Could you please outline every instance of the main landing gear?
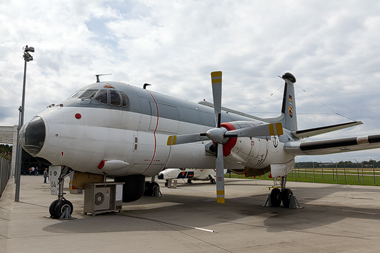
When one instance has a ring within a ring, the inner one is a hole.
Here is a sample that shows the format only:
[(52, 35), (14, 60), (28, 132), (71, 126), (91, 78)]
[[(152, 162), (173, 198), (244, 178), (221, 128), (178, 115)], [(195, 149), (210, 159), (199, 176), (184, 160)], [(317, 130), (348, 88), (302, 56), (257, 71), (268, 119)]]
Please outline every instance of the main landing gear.
[(153, 176), (150, 183), (149, 181), (145, 182), (145, 190), (144, 195), (146, 196), (150, 196), (157, 197), (162, 196), (160, 189), (159, 183), (155, 182), (155, 176)]
[(52, 218), (61, 219), (71, 219), (71, 215), (73, 211), (73, 206), (71, 202), (67, 200), (63, 197), (64, 179), (72, 173), (73, 172), (70, 172), (68, 167), (64, 167), (62, 170), (60, 177), (58, 179), (58, 199), (52, 202), (49, 208), (49, 211)]
[(301, 208), (296, 198), (293, 194), (292, 190), (290, 189), (285, 188), (286, 182), (286, 176), (282, 176), (281, 179), (281, 188), (275, 187), (273, 188), (271, 192), (268, 196), (267, 200), (264, 206), (269, 206), (276, 207), (280, 206), (282, 201), (283, 206), (287, 208), (294, 208), (296, 209)]

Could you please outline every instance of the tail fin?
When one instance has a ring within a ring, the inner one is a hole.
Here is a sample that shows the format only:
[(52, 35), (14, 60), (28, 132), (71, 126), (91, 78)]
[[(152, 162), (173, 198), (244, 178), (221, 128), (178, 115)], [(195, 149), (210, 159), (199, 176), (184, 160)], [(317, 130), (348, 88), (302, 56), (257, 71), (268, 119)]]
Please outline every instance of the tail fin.
[(289, 130), (292, 131), (296, 131), (297, 129), (297, 123), (296, 106), (295, 97), (294, 84), (296, 81), (295, 77), (290, 73), (286, 72), (287, 73), (283, 74), (281, 78), (286, 81), (285, 82), (284, 93), (283, 97), (282, 110), (282, 117), (281, 122), (284, 128)]

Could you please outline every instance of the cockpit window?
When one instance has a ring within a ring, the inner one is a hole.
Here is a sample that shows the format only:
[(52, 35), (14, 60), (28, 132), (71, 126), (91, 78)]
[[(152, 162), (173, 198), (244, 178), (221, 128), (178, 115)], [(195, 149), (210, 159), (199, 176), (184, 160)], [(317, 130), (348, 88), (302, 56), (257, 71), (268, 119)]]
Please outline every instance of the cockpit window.
[(69, 98), (78, 98), (82, 100), (83, 101), (86, 99), (93, 99), (100, 103), (107, 105), (127, 107), (130, 103), (129, 97), (122, 91), (115, 90), (113, 89), (108, 88), (106, 89), (93, 89), (81, 90), (77, 91), (70, 96)]
[(122, 99), (122, 106), (124, 107), (129, 105), (129, 99), (128, 97), (124, 92), (120, 91), (120, 92)]
[(121, 99), (119, 94), (118, 92), (114, 90), (110, 90), (110, 96), (111, 102), (110, 100), (110, 105), (120, 106)]
[(80, 96), (84, 91), (85, 90), (79, 90), (75, 92), (70, 96), (69, 97), (68, 99), (72, 98), (76, 98)]
[(95, 100), (96, 100), (101, 103), (106, 104), (107, 104), (107, 90), (100, 90), (98, 94), (96, 95)]
[(89, 99), (93, 97), (96, 93), (99, 90), (95, 89), (89, 89), (87, 90), (80, 95), (79, 98), (85, 99)]

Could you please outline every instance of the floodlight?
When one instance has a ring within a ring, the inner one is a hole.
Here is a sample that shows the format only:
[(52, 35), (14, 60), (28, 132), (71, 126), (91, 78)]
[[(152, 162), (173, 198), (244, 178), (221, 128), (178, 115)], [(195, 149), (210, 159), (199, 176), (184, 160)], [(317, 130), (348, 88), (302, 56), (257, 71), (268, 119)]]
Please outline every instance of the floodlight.
[(34, 47), (26, 47), (25, 50), (25, 52), (34, 52), (34, 50), (35, 52)]

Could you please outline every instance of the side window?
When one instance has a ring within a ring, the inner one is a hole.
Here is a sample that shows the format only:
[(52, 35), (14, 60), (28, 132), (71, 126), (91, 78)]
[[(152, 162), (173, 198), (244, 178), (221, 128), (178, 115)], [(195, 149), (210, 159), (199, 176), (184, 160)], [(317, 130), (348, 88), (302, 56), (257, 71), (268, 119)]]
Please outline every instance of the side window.
[(120, 106), (121, 100), (120, 96), (118, 92), (114, 90), (110, 90), (110, 98), (111, 100), (110, 105), (119, 106)]
[(107, 104), (107, 90), (100, 90), (98, 94), (96, 95), (95, 100), (96, 100), (101, 103), (106, 104)]
[(122, 106), (125, 107), (129, 105), (129, 99), (128, 97), (124, 92), (120, 91), (120, 92), (122, 99)]

